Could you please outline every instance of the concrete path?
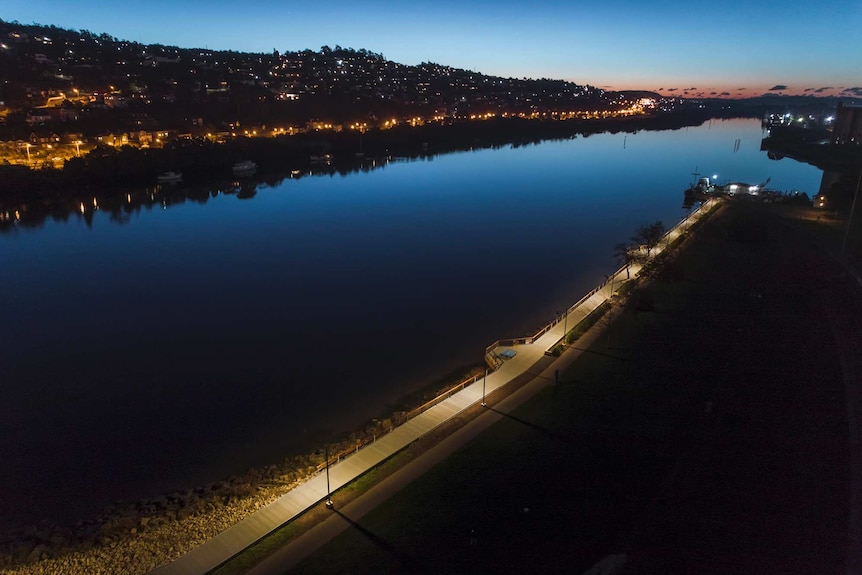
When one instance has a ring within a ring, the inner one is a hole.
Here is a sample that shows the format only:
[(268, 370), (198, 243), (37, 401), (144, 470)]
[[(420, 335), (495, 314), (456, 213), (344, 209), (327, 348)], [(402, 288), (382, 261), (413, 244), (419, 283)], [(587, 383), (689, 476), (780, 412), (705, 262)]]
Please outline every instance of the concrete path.
[(531, 371), (535, 376), (523, 386), (486, 410), (427, 451), (343, 507), (337, 507), (333, 515), (276, 551), (249, 571), (246, 575), (282, 575), (340, 533), (357, 523), (362, 517), (450, 455), (464, 446), (542, 389), (553, 384), (555, 370), (563, 372), (600, 336), (601, 330), (597, 326), (578, 340), (578, 347), (570, 347), (558, 358), (545, 357), (532, 366)]
[[(333, 492), (363, 474), (469, 407), (481, 402), (483, 391), (487, 395), (525, 373), (546, 356), (545, 352), (563, 339), (564, 322), (559, 321), (531, 344), (512, 347), (517, 352), (514, 357), (505, 361), (500, 368), (457, 393), (409, 420), (375, 442), (360, 449), (354, 454), (329, 467), (330, 487)], [(327, 497), (326, 473), (319, 473), (270, 504), (177, 559), (150, 572), (153, 575), (204, 575)], [(626, 270), (619, 270), (612, 279), (570, 311), (564, 326), (569, 330), (611, 296), (611, 286), (617, 289), (626, 278)], [(666, 245), (687, 229), (704, 212), (703, 208), (685, 219), (668, 233)], [(639, 264), (632, 264), (629, 269), (633, 278), (640, 270)], [(661, 245), (653, 251), (658, 254), (662, 249)], [(552, 372), (546, 378), (554, 377)]]

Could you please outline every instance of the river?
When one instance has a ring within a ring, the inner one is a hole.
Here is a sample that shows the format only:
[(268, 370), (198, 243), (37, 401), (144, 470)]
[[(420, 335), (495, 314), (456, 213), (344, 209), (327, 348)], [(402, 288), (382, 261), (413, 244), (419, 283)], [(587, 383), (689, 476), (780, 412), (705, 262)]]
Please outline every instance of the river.
[(527, 146), (442, 155), (345, 175), (309, 176), (260, 187), (252, 199), (212, 192), (204, 201), (184, 201), (132, 210), (120, 219), (103, 209), (54, 217), (37, 226), (11, 226), (1, 235), (0, 410), (0, 530), (40, 521), (70, 521), (95, 514), (112, 501), (134, 500), (204, 483), (271, 462), (379, 416), (389, 404), (458, 365), (481, 362), (484, 346), (499, 338), (528, 335), (599, 282), (614, 268), (613, 245), (628, 239), (639, 226), (659, 219), (668, 227), (683, 217), (682, 194), (697, 170), (720, 181), (769, 182), (769, 188), (817, 193), (821, 170), (787, 159), (773, 162), (759, 148), (762, 135), (759, 120), (715, 120), (698, 127), (671, 131), (605, 134)]

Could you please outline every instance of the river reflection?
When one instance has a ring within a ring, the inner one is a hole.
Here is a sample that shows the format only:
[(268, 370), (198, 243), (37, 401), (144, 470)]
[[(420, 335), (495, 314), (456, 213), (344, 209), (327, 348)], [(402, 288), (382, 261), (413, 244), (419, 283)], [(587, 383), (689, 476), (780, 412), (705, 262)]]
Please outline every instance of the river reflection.
[(205, 188), (163, 188), (78, 199), (73, 203), (13, 207), (0, 236), (0, 256), (4, 277), (0, 307), (0, 388), (5, 396), (0, 408), (0, 505), (4, 527), (45, 519), (68, 519), (97, 512), (105, 504), (199, 484), (272, 461), (382, 415), (395, 399), (458, 365), (480, 363), (485, 346), (496, 339), (529, 334), (597, 284), (613, 267), (613, 247), (643, 224), (661, 220), (668, 227), (683, 217), (682, 193), (698, 170), (732, 181), (770, 182), (776, 189), (816, 192), (822, 177), (818, 169), (786, 159), (775, 163), (760, 151), (760, 121), (719, 121), (677, 131), (606, 134), (520, 147), (449, 154), (412, 162), (382, 161), (345, 175), (336, 171)]
[(189, 201), (205, 205), (209, 199), (224, 195), (232, 195), (240, 199), (251, 199), (257, 194), (258, 189), (278, 187), (286, 180), (296, 180), (306, 177), (346, 175), (356, 172), (367, 172), (383, 168), (392, 162), (411, 161), (416, 159), (385, 157), (354, 159), (341, 164), (337, 167), (331, 165), (317, 166), (307, 170), (297, 170), (278, 176), (238, 178), (213, 185), (191, 186), (180, 184), (162, 184), (127, 192), (104, 190), (89, 196), (78, 194), (60, 194), (29, 203), (9, 202), (0, 202), (0, 233), (14, 232), (18, 227), (39, 228), (49, 220), (64, 222), (74, 215), (79, 215), (88, 226), (92, 225), (94, 213), (99, 211), (107, 213), (111, 222), (119, 224), (129, 223), (131, 215), (143, 209), (165, 208)]

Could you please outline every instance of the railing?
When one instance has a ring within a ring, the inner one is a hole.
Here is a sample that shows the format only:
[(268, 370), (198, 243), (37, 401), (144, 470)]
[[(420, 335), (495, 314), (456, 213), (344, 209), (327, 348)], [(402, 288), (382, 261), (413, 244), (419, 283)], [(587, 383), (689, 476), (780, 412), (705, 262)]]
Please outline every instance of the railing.
[(362, 440), (357, 440), (355, 445), (341, 450), (337, 452), (329, 454), (329, 460), (321, 463), (317, 465), (315, 473), (319, 473), (326, 469), (327, 464), (332, 465), (338, 462), (343, 458), (356, 452), (360, 449), (375, 442), (379, 438), (385, 435), (420, 414), (450, 397), (454, 394), (477, 381), (480, 377), (484, 377), (484, 374), (476, 374), (445, 390), (432, 399), (424, 403), (418, 407), (398, 417), (393, 417), (393, 422), (388, 429), (384, 429), (378, 434), (373, 434), (371, 438), (366, 438)]
[[(496, 368), (503, 363), (495, 351), (498, 347), (509, 347), (517, 345), (526, 345), (531, 344), (571, 313), (610, 282), (616, 280), (617, 276), (628, 268), (628, 264), (622, 266), (607, 277), (604, 282), (590, 291), (569, 308), (562, 314), (556, 317), (532, 336), (498, 340), (485, 348), (486, 363)], [(713, 198), (699, 206), (682, 219), (662, 236), (662, 240), (667, 239), (673, 232), (687, 228), (692, 225), (691, 218), (707, 208), (711, 210), (717, 201)], [(488, 358), (493, 358), (489, 362)]]
[(448, 398), (454, 394), (477, 381), (481, 377), (485, 377), (484, 374), (477, 374), (446, 390), (441, 393), (434, 398), (407, 413), (404, 418), (406, 421), (420, 414)]

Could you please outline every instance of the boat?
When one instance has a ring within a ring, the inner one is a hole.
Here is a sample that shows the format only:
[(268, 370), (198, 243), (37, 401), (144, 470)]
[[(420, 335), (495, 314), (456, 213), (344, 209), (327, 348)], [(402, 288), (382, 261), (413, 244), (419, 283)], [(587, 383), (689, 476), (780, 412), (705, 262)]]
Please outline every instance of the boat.
[(177, 183), (182, 180), (182, 173), (172, 171), (168, 171), (160, 174), (156, 177), (158, 183), (162, 184)]
[(251, 176), (255, 174), (258, 166), (255, 162), (250, 160), (246, 160), (241, 162), (235, 163), (232, 168), (233, 175), (238, 177), (243, 176)]
[(309, 157), (311, 164), (330, 164), (332, 160), (332, 154), (323, 154), (321, 155), (312, 155)]

